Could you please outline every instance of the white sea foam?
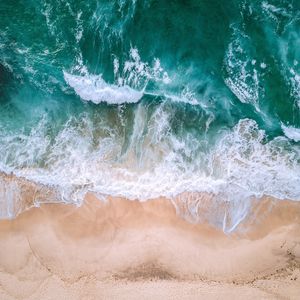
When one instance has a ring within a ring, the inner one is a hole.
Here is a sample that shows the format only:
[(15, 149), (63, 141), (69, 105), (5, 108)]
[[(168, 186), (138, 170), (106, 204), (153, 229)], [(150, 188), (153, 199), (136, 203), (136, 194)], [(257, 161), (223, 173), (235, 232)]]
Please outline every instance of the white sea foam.
[[(265, 144), (265, 134), (254, 121), (246, 119), (239, 122), (233, 129), (220, 134), (218, 142), (208, 150), (202, 150), (204, 141), (189, 134), (179, 137), (172, 134), (170, 123), (171, 115), (164, 105), (159, 106), (147, 122), (145, 107), (140, 103), (136, 109), (132, 132), (127, 146), (124, 152), (124, 138), (113, 128), (106, 125), (105, 119), (94, 121), (87, 115), (81, 115), (78, 119), (73, 117), (51, 143), (47, 138), (47, 132), (44, 120), (40, 124), (40, 128), (32, 131), (30, 135), (1, 136), (0, 159), (3, 166), (12, 170), (16, 175), (24, 177), (30, 180), (55, 187), (61, 195), (62, 201), (80, 203), (87, 191), (92, 191), (100, 195), (122, 196), (143, 201), (160, 196), (172, 198), (184, 192), (209, 192), (217, 195), (216, 201), (229, 203), (225, 211), (221, 208), (216, 214), (212, 213), (211, 222), (228, 230), (232, 229), (246, 216), (250, 198), (268, 195), (281, 199), (300, 200), (300, 167), (299, 162), (300, 150), (284, 137), (279, 137)], [(195, 221), (200, 221), (203, 216), (195, 209), (196, 205), (189, 202), (190, 214)], [(181, 201), (192, 201), (183, 197)]]
[(282, 131), (283, 129), (285, 135), (290, 139), (296, 142), (299, 142), (300, 140), (300, 128), (294, 128), (296, 127), (282, 125)]
[(113, 67), (115, 82), (111, 84), (105, 82), (101, 75), (89, 74), (85, 66), (83, 66), (81, 57), (77, 58), (78, 65), (72, 68), (75, 71), (80, 71), (82, 75), (76, 75), (63, 71), (65, 81), (69, 84), (82, 99), (87, 101), (91, 101), (97, 104), (104, 102), (111, 104), (134, 103), (138, 102), (142, 97), (150, 81), (158, 83), (169, 84), (171, 80), (166, 72), (161, 65), (159, 59), (155, 58), (152, 65), (146, 63), (141, 60), (138, 50), (135, 48), (130, 48), (129, 57), (124, 63), (121, 70), (119, 60), (116, 56), (113, 61)]
[(123, 68), (121, 68), (119, 60), (116, 56), (113, 63), (114, 67), (114, 73), (115, 81), (119, 86), (126, 85), (139, 90), (146, 90), (147, 86), (150, 81), (157, 83), (170, 84), (171, 80), (168, 74), (162, 67), (159, 59), (155, 58), (152, 64), (147, 63), (142, 61), (137, 48), (130, 48), (128, 60), (124, 61)]
[[(294, 98), (295, 98), (298, 109), (300, 109), (300, 77), (299, 73), (297, 73), (293, 68), (289, 68), (291, 69), (289, 70), (291, 75), (289, 79), (288, 80), (290, 81), (291, 85), (291, 93)], [(297, 65), (298, 61), (297, 63), (296, 61), (296, 67)], [(295, 65), (295, 62), (294, 63)]]
[[(233, 27), (232, 41), (229, 43), (224, 62), (227, 74), (225, 81), (226, 84), (239, 100), (243, 103), (251, 103), (259, 110), (258, 106), (259, 94), (259, 74), (255, 68), (256, 60), (249, 55), (246, 50), (245, 43), (247, 45), (249, 37), (241, 31)], [(265, 67), (265, 64), (263, 62), (259, 65)]]
[[(271, 4), (266, 1), (263, 1), (261, 5), (262, 9), (263, 12), (272, 19), (278, 24), (280, 19), (280, 17), (291, 17), (291, 13), (286, 9), (282, 7), (277, 7)], [(290, 5), (289, 8), (291, 7)]]
[[(71, 86), (79, 97), (86, 101), (91, 101), (97, 104), (101, 102), (106, 102), (110, 104), (135, 103), (139, 101), (143, 95), (149, 95), (155, 97), (164, 97), (172, 102), (185, 103), (192, 105), (200, 105), (204, 108), (202, 103), (197, 98), (195, 93), (186, 86), (180, 93), (169, 91), (163, 87), (170, 84), (172, 81), (168, 74), (162, 67), (159, 59), (155, 58), (151, 64), (142, 61), (137, 48), (131, 48), (129, 52), (128, 58), (121, 66), (119, 58), (114, 57), (113, 62), (114, 83), (110, 84), (104, 81), (101, 75), (89, 74), (86, 66), (84, 66), (81, 53), (79, 52), (75, 65), (70, 72), (63, 71), (65, 81)], [(155, 90), (146, 88), (150, 82), (157, 84), (159, 87)], [(81, 75), (75, 75), (70, 73), (78, 73)]]
[(81, 99), (94, 102), (96, 105), (102, 102), (106, 102), (110, 104), (135, 103), (139, 101), (142, 97), (143, 93), (139, 91), (133, 89), (127, 85), (119, 86), (113, 84), (109, 84), (104, 81), (101, 75), (86, 75), (82, 76), (78, 75), (72, 75), (64, 71), (64, 77), (67, 83), (73, 88), (77, 95), (79, 95)]

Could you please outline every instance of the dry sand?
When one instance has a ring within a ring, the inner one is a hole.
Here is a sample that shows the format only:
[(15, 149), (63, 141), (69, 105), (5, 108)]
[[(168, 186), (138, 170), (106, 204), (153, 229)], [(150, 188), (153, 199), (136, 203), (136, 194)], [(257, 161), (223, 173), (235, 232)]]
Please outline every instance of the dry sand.
[(39, 208), (32, 208), (24, 212), (13, 220), (0, 220), (0, 299), (186, 299), (300, 299), (300, 203), (267, 199), (260, 200), (253, 208), (257, 218), (246, 221), (234, 234), (228, 235), (205, 224), (197, 225), (189, 223), (177, 216), (175, 208), (169, 200), (161, 198), (142, 203), (119, 198), (111, 198), (105, 204), (89, 194), (81, 207), (61, 204), (44, 204)]

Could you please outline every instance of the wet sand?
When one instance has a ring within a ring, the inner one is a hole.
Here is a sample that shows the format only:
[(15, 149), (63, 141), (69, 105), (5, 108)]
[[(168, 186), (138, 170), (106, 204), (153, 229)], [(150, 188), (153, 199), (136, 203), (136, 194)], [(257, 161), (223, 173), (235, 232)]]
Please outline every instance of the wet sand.
[(232, 234), (228, 235), (205, 224), (192, 224), (177, 216), (175, 208), (169, 200), (161, 198), (146, 202), (132, 201), (120, 198), (109, 198), (107, 202), (99, 201), (94, 195), (88, 194), (82, 207), (60, 204), (43, 204), (38, 208), (31, 208), (12, 220), (0, 220), (0, 299), (243, 299), (300, 299), (300, 203), (285, 201), (277, 201), (266, 198), (258, 201), (253, 210), (257, 217), (245, 222)]

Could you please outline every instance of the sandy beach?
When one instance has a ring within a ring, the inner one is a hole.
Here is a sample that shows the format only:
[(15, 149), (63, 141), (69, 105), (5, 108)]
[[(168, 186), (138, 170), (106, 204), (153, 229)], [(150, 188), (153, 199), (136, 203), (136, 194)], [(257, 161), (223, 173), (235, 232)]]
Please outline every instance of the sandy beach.
[(28, 0), (24, 1), (0, 0), (0, 300), (229, 300), (254, 300), (259, 299), (300, 300), (300, 0), (191, 0), (187, 1), (131, 0)]
[(0, 299), (16, 299), (299, 299), (300, 291), (300, 204), (295, 202), (264, 199), (258, 202), (259, 206), (252, 208), (257, 215), (255, 224), (246, 221), (232, 234), (228, 235), (205, 224), (191, 224), (178, 216), (174, 206), (169, 200), (161, 198), (145, 202), (131, 201), (120, 198), (109, 198), (106, 202), (100, 201), (92, 194), (88, 194), (83, 205), (79, 207), (61, 204), (43, 204), (37, 208), (30, 208), (14, 219), (0, 221)]

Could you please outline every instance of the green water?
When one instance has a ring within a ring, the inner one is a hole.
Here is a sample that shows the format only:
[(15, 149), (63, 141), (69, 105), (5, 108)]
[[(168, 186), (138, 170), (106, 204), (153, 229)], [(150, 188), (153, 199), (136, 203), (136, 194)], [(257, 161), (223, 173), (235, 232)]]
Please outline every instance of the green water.
[(38, 182), (55, 186), (65, 195), (64, 201), (79, 201), (87, 190), (108, 194), (147, 199), (160, 195), (174, 196), (184, 191), (211, 191), (221, 195), (222, 199), (243, 203), (251, 196), (271, 195), (280, 198), (300, 199), (300, 1), (274, 0), (259, 1), (217, 0), (164, 1), (144, 0), (87, 1), (71, 0), (64, 1), (2, 0), (0, 6), (0, 165), (3, 171), (17, 174)]

